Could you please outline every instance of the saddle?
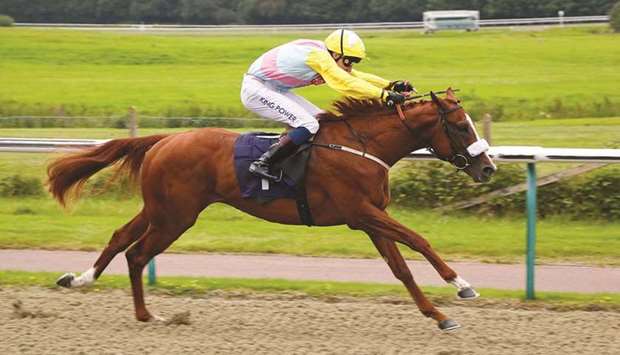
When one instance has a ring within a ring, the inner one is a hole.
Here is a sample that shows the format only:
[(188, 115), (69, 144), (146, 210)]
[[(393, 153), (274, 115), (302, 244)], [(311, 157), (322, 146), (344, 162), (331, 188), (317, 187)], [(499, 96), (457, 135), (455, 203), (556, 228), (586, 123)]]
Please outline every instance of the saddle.
[(273, 144), (281, 137), (272, 133), (252, 132), (238, 136), (234, 144), (234, 163), (236, 174), (242, 197), (254, 199), (263, 204), (281, 198), (296, 199), (298, 212), (303, 223), (309, 226), (314, 224), (308, 205), (305, 184), (305, 177), (312, 144), (306, 143), (302, 145), (288, 158), (271, 166), (272, 173), (282, 172), (282, 179), (277, 182), (271, 181), (252, 174), (248, 170), (250, 163), (257, 159)]

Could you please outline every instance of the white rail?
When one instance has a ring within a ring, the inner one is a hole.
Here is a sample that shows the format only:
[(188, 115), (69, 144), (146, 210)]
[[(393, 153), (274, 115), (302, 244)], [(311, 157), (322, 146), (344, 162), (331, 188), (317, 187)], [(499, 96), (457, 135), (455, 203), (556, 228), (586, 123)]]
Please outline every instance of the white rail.
[[(620, 163), (620, 149), (594, 149), (572, 148), (547, 148), (531, 146), (498, 146), (490, 148), (489, 154), (495, 161), (516, 162), (586, 162), (609, 163)], [(109, 140), (89, 139), (58, 139), (36, 138), (0, 138), (0, 152), (61, 152), (74, 151), (80, 148), (89, 147), (104, 143)], [(425, 149), (412, 152), (408, 158), (418, 160), (435, 160), (436, 158)]]
[(37, 138), (0, 138), (0, 152), (24, 152), (29, 153), (40, 152), (44, 153), (49, 152), (63, 152), (74, 151), (81, 148), (91, 147), (100, 144), (104, 143), (108, 140), (86, 139), (59, 139)]
[[(342, 27), (360, 30), (407, 29), (422, 29), (424, 26), (422, 20), (413, 22), (381, 22), (359, 23), (336, 23), (314, 24), (263, 25), (170, 25), (148, 24), (91, 24), (79, 23), (75, 24), (67, 23), (14, 23), (17, 27), (69, 28), (99, 30), (126, 30), (149, 31), (195, 31), (224, 32), (237, 31), (241, 32), (270, 31), (296, 31), (319, 30), (329, 30)], [(555, 17), (533, 18), (499, 19), (485, 19), (478, 21), (481, 27), (503, 26), (552, 25), (587, 23), (600, 23), (609, 21), (609, 17), (605, 15), (595, 16)]]

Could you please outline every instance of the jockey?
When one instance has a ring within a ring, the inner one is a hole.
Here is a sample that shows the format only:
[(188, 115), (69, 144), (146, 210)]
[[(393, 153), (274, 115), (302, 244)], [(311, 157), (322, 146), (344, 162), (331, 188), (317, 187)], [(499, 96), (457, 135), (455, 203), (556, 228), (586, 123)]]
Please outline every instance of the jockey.
[(300, 39), (281, 45), (266, 52), (251, 65), (244, 77), (241, 90), (241, 100), (246, 108), (265, 118), (272, 119), (286, 124), (294, 128), (268, 149), (258, 160), (253, 162), (249, 168), (249, 172), (276, 181), (278, 177), (269, 173), (269, 165), (286, 158), (318, 131), (319, 124), (315, 116), (321, 112), (319, 108), (305, 99), (291, 92), (290, 89), (313, 85), (326, 84), (333, 89), (347, 96), (360, 99), (380, 99), (387, 104), (403, 103), (407, 92), (416, 92), (408, 81), (389, 81), (374, 75), (355, 70), (351, 67), (366, 57), (365, 45), (356, 32), (340, 29), (333, 32), (323, 41)]

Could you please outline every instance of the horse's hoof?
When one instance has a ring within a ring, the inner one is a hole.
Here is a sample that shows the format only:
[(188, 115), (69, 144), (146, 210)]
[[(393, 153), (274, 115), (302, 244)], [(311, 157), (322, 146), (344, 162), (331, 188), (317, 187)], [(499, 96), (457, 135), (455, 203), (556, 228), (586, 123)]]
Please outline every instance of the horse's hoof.
[(457, 295), (459, 299), (464, 300), (472, 300), (477, 298), (481, 295), (475, 291), (472, 287), (468, 287), (462, 289), (458, 291)]
[(163, 318), (156, 315), (146, 314), (142, 314), (140, 315), (136, 315), (136, 320), (140, 321), (141, 322), (152, 322), (154, 323), (159, 322), (163, 322), (167, 321)]
[(166, 322), (168, 321), (164, 318), (156, 315), (153, 315), (149, 321), (154, 322)]
[(71, 283), (75, 278), (75, 274), (71, 273), (67, 273), (58, 278), (56, 282), (57, 285), (62, 287), (69, 288), (71, 287)]
[(438, 323), (438, 327), (444, 332), (448, 332), (453, 331), (461, 327), (460, 326), (456, 321), (450, 319), (447, 319), (443, 320)]

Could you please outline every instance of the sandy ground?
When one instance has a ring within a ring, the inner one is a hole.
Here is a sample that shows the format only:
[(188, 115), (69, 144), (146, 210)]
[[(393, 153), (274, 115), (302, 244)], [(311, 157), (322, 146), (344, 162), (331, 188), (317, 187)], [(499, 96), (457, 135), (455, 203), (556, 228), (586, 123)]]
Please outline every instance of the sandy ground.
[(176, 354), (187, 353), (222, 354), (434, 354), (438, 355), (483, 354), (620, 354), (620, 312), (603, 312), (528, 310), (508, 309), (496, 306), (488, 308), (473, 307), (466, 304), (442, 307), (443, 311), (461, 323), (462, 328), (452, 333), (441, 333), (432, 321), (421, 316), (412, 304), (395, 304), (377, 300), (334, 299), (326, 301), (291, 295), (262, 295), (242, 296), (229, 293), (214, 293), (199, 297), (148, 295), (147, 302), (154, 313), (170, 319), (176, 314), (189, 311), (188, 324), (141, 323), (134, 320), (130, 293), (121, 290), (92, 292), (30, 288), (1, 287), (0, 292), (0, 354), (26, 353), (31, 354)]

